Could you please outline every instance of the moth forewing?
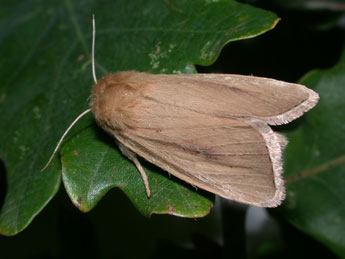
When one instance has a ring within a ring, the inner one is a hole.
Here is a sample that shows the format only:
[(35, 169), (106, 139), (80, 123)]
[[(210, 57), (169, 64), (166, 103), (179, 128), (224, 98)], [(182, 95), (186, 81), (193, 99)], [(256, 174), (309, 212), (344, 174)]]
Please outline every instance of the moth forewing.
[(226, 74), (180, 74), (176, 75), (155, 75), (156, 84), (157, 88), (149, 94), (151, 98), (161, 97), (168, 104), (179, 102), (186, 108), (190, 109), (194, 109), (217, 116), (230, 116), (256, 118), (261, 119), (272, 125), (276, 125), (285, 124), (299, 117), (305, 112), (309, 110), (315, 106), (319, 98), (318, 94), (304, 86), (299, 84), (294, 84), (268, 78)]
[(319, 95), (303, 86), (270, 79), (232, 75), (155, 75), (130, 71), (105, 76), (94, 88), (92, 108), (98, 124), (117, 139), (126, 148), (181, 179), (189, 183), (229, 199), (258, 206), (273, 207), (279, 205), (285, 196), (282, 176), (282, 151), (284, 144), (281, 136), (272, 131), (268, 124), (283, 124), (296, 118), (316, 104)]
[(265, 140), (265, 145), (268, 150), (269, 158), (270, 158), (273, 175), (274, 178), (275, 192), (274, 196), (269, 200), (264, 201), (259, 204), (252, 204), (265, 207), (274, 207), (280, 205), (281, 201), (285, 200), (285, 194), (284, 181), (282, 178), (283, 169), (282, 160), (282, 153), (288, 141), (281, 135), (276, 133), (265, 123), (261, 121), (254, 119), (249, 123), (259, 131), (261, 135)]

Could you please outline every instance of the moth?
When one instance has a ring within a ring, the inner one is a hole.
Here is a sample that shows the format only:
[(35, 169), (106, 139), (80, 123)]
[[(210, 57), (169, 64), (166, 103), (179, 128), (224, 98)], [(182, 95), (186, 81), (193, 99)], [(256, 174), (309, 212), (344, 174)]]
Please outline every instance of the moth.
[[(133, 161), (142, 177), (148, 197), (151, 195), (147, 176), (139, 161), (138, 156), (143, 158), (188, 183), (225, 198), (247, 204), (264, 207), (274, 207), (279, 205), (285, 197), (284, 182), (282, 178), (283, 167), (282, 162), (282, 153), (287, 141), (282, 135), (273, 131), (269, 125), (280, 125), (285, 124), (299, 117), (317, 104), (319, 97), (317, 93), (303, 85), (284, 82), (267, 78), (227, 74), (154, 74), (132, 71), (119, 72), (106, 75), (97, 82), (94, 66), (95, 25), (93, 20), (93, 32), (92, 65), (95, 84), (93, 88), (91, 107), (82, 114), (92, 111), (99, 126), (116, 139), (123, 154)], [(56, 151), (68, 129), (63, 136), (53, 155)], [(74, 126), (75, 120), (70, 127)]]

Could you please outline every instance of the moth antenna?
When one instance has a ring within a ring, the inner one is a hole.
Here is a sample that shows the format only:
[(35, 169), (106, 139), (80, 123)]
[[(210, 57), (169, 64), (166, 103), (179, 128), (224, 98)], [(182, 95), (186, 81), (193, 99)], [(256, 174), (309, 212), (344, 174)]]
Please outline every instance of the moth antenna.
[[(65, 137), (73, 126), (74, 126), (79, 119), (92, 110), (91, 107), (80, 114), (70, 125), (64, 133), (60, 139), (55, 149), (49, 159), (47, 163), (41, 170), (41, 172), (45, 170), (49, 165), (60, 146)], [(93, 78), (96, 85), (97, 83), (97, 79), (95, 69), (95, 61), (94, 57), (95, 47), (95, 35), (96, 31), (95, 26), (95, 16), (93, 13), (93, 20), (92, 18), (93, 28), (92, 47), (92, 70)]]
[(95, 47), (95, 35), (96, 31), (95, 26), (95, 16), (93, 13), (93, 30), (92, 47), (92, 70), (93, 78), (96, 85), (97, 83), (97, 81), (95, 69), (95, 61), (94, 57)]
[(52, 160), (53, 158), (60, 146), (65, 137), (70, 130), (75, 124), (79, 119), (92, 110), (91, 108), (90, 108), (86, 110), (79, 115), (78, 116), (70, 125), (64, 133), (60, 139), (55, 149), (49, 159), (47, 163), (41, 170), (42, 173), (48, 166)]

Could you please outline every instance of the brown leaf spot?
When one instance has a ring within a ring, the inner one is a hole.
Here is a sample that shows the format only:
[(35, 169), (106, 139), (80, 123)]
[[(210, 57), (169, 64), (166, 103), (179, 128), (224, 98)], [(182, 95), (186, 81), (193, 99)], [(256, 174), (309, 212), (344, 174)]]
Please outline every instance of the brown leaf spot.
[(84, 59), (84, 55), (80, 55), (79, 57), (78, 55), (77, 62), (83, 61), (82, 60)]
[(80, 155), (78, 154), (80, 153), (76, 150), (73, 150), (73, 154), (76, 156)]

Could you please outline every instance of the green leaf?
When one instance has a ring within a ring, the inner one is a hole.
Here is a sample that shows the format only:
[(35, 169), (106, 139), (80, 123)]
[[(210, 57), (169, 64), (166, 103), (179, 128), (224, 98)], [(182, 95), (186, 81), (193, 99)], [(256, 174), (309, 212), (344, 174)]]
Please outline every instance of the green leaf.
[(318, 70), (310, 72), (299, 82), (315, 90), (320, 94), (320, 100), (317, 106), (300, 120), (304, 124), (288, 134), (290, 142), (285, 153), (286, 162), (285, 177), (287, 177), (287, 200), (283, 203), (282, 211), (287, 219), (297, 227), (322, 242), (343, 258), (345, 254), (345, 187), (345, 123), (345, 104), (344, 100), (345, 70), (345, 52), (336, 66), (328, 70)]
[[(221, 49), (227, 42), (255, 36), (273, 28), (278, 18), (272, 13), (232, 1), (162, 1), (158, 0), (146, 1), (142, 0), (132, 1), (85, 1), (4, 0), (1, 4), (0, 17), (0, 81), (0, 153), (7, 170), (7, 193), (0, 214), (0, 233), (7, 235), (13, 235), (24, 229), (52, 198), (59, 188), (61, 167), (59, 157), (55, 156), (52, 163), (44, 172), (39, 172), (48, 159), (58, 140), (71, 121), (80, 113), (88, 107), (88, 99), (93, 81), (90, 64), (92, 29), (91, 16), (95, 13), (97, 28), (96, 53), (97, 74), (99, 78), (110, 71), (128, 70), (132, 69), (157, 73), (181, 72), (186, 73), (195, 72), (193, 64), (208, 65), (215, 61)], [(165, 213), (167, 208), (171, 208), (175, 214), (192, 216), (193, 210), (184, 211), (187, 205), (203, 208), (197, 214), (206, 213), (210, 206), (209, 200), (202, 195), (191, 203), (177, 202), (179, 195), (190, 188), (167, 178), (166, 174), (157, 173), (157, 168), (150, 170), (149, 175), (152, 187), (157, 178), (161, 189), (151, 188), (156, 192), (164, 189), (164, 193), (160, 194), (162, 202), (146, 205), (146, 197), (142, 191), (142, 182), (135, 173), (131, 163), (118, 154), (116, 147), (104, 143), (104, 133), (95, 134), (94, 119), (90, 116), (78, 122), (64, 143), (77, 136), (89, 136), (83, 145), (98, 146), (100, 154), (105, 152), (107, 160), (99, 166), (107, 169), (90, 184), (90, 177), (83, 175), (94, 171), (90, 168), (73, 177), (74, 183), (67, 175), (64, 166), (64, 184), (68, 187), (77, 182), (76, 189), (83, 190), (86, 181), (93, 188), (77, 195), (70, 192), (73, 202), (87, 212), (111, 186), (121, 185), (134, 203), (145, 215), (153, 213)], [(108, 183), (112, 171), (110, 164), (124, 168), (128, 178), (122, 176)], [(66, 166), (73, 164), (64, 153)], [(82, 148), (77, 147), (72, 149), (82, 153)], [(131, 189), (136, 183), (139, 191)], [(90, 153), (86, 159), (90, 159), (94, 154)]]
[[(62, 150), (63, 160), (63, 178), (66, 189), (74, 204), (83, 211), (88, 211), (93, 208), (109, 189), (116, 186), (121, 188), (128, 196), (137, 208), (145, 215), (150, 215), (154, 213), (167, 213), (187, 217), (201, 217), (208, 213), (212, 205), (211, 201), (202, 195), (198, 195), (194, 190), (166, 178), (166, 174), (157, 173), (157, 168), (152, 169), (144, 168), (149, 174), (150, 185), (152, 189), (152, 198), (148, 199), (144, 190), (143, 182), (137, 170), (132, 163), (123, 157), (115, 147), (110, 148), (104, 144), (94, 147), (94, 141), (98, 141), (99, 137), (82, 139), (86, 142), (82, 145), (72, 144)], [(143, 70), (150, 70), (156, 73), (177, 72), (190, 72), (190, 66), (186, 62), (186, 58), (197, 64), (208, 64), (214, 61), (225, 42), (248, 36), (259, 29), (248, 25), (249, 32), (243, 34), (241, 27), (245, 25), (241, 22), (243, 16), (238, 12), (246, 6), (225, 2), (220, 5), (206, 5), (208, 13), (203, 10), (205, 6), (199, 3), (195, 6), (190, 4), (172, 6), (170, 1), (169, 8), (173, 8), (174, 12), (162, 13), (161, 8), (156, 9), (161, 11), (155, 13), (152, 8), (150, 14), (155, 21), (161, 16), (166, 17), (156, 29), (148, 29), (143, 25), (144, 29), (135, 32), (143, 35), (138, 38), (156, 39), (153, 43), (147, 45), (143, 56), (138, 58), (138, 52), (135, 57), (131, 57), (132, 51), (128, 50), (120, 44), (116, 49), (122, 49), (121, 55), (131, 55), (126, 58), (120, 57), (116, 60), (134, 60), (128, 64), (135, 64), (137, 58), (138, 60), (150, 58), (145, 62), (150, 66)], [(216, 27), (211, 23), (205, 28), (206, 24), (201, 24), (199, 19), (210, 21), (214, 20), (213, 15), (226, 9), (233, 13), (218, 22)], [(70, 151), (87, 153), (91, 153), (93, 147), (96, 151), (92, 155), (94, 160), (91, 164), (96, 166), (86, 165), (85, 158), (72, 156)], [(111, 169), (115, 163), (117, 175), (109, 179), (109, 175), (114, 175), (114, 169)], [(277, 20), (271, 19), (267, 25), (272, 26)], [(179, 70), (178, 66), (180, 60), (183, 61)], [(144, 20), (138, 24), (144, 24), (148, 22)], [(206, 41), (199, 41), (201, 36)], [(136, 49), (145, 47), (141, 46), (135, 46)], [(242, 7), (235, 11), (234, 7)], [(183, 25), (179, 29), (175, 25)], [(185, 40), (187, 34), (190, 39)], [(184, 59), (180, 56), (183, 52)], [(98, 22), (97, 28), (101, 27)], [(253, 24), (252, 20), (248, 24)], [(118, 37), (122, 37), (121, 32)]]
[(106, 192), (112, 188), (117, 187), (121, 188), (136, 206), (141, 213), (149, 217), (152, 213), (161, 214), (168, 214), (187, 217), (201, 217), (207, 215), (213, 205), (212, 199), (203, 196), (191, 186), (169, 178), (166, 173), (147, 163), (145, 169), (149, 179), (152, 198), (147, 198), (143, 182), (139, 173), (134, 165), (123, 157), (117, 148), (113, 139), (105, 135), (99, 127), (93, 127), (79, 134), (64, 146), (62, 153), (63, 180), (67, 191), (75, 205), (85, 212), (93, 208)]

